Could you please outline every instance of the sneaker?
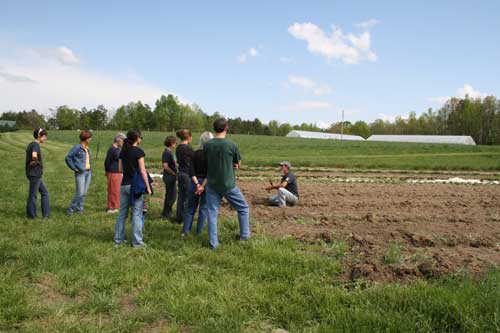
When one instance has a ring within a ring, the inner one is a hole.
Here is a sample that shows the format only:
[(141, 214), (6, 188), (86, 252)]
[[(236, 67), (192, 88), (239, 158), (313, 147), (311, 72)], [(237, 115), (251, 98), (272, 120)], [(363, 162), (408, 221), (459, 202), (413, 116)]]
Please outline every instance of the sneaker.
[(112, 209), (107, 209), (106, 212), (112, 214), (110, 213), (114, 213), (116, 211)]
[(115, 242), (115, 247), (117, 247), (117, 248), (127, 244), (128, 243), (127, 240), (123, 240), (122, 242), (118, 243)]

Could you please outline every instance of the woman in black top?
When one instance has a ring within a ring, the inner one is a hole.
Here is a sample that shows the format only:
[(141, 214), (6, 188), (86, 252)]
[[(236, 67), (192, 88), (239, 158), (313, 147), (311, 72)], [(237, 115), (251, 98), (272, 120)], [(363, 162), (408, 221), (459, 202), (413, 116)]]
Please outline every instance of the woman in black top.
[(47, 131), (41, 128), (34, 129), (33, 135), (35, 140), (28, 145), (26, 151), (26, 158), (25, 165), (26, 175), (29, 180), (29, 195), (27, 201), (27, 207), (26, 209), (27, 217), (34, 219), (37, 215), (37, 193), (41, 193), (41, 198), (42, 218), (48, 218), (50, 214), (49, 197), (48, 191), (42, 179), (43, 169), (42, 155), (41, 153), (40, 144), (46, 141), (47, 137)]
[(190, 174), (191, 179), (188, 196), (188, 202), (185, 215), (182, 233), (183, 236), (188, 234), (191, 230), (195, 213), (199, 205), (198, 221), (197, 224), (197, 235), (201, 234), (205, 222), (207, 218), (207, 212), (205, 192), (204, 190), (207, 182), (207, 165), (203, 150), (204, 144), (213, 138), (212, 132), (203, 132), (200, 137), (200, 146), (198, 150), (194, 152), (190, 170)]
[(120, 153), (118, 167), (120, 172), (123, 172), (123, 177), (120, 189), (120, 209), (115, 226), (115, 233), (114, 240), (117, 245), (125, 243), (125, 224), (130, 206), (132, 211), (131, 215), (132, 231), (132, 247), (140, 247), (144, 246), (142, 230), (143, 224), (142, 218), (144, 203), (144, 193), (138, 197), (131, 195), (132, 185), (135, 173), (139, 173), (146, 187), (147, 194), (152, 194), (144, 161), (145, 153), (139, 146), (142, 140), (141, 131), (134, 129), (127, 132), (127, 137), (124, 141), (124, 145)]
[(177, 206), (176, 219), (177, 223), (183, 223), (189, 188), (190, 179), (189, 175), (193, 154), (193, 150), (191, 146), (192, 139), (192, 135), (190, 131), (186, 129), (176, 131), (177, 136), (182, 142), (176, 147), (176, 155), (178, 166), (178, 174), (177, 178), (178, 182), (178, 189)]
[(162, 155), (163, 176), (163, 180), (165, 184), (165, 193), (163, 210), (162, 215), (162, 219), (170, 219), (173, 205), (175, 203), (177, 196), (176, 186), (177, 176), (177, 167), (175, 159), (172, 151), (176, 146), (176, 138), (173, 136), (169, 136), (165, 138), (164, 144), (166, 147)]

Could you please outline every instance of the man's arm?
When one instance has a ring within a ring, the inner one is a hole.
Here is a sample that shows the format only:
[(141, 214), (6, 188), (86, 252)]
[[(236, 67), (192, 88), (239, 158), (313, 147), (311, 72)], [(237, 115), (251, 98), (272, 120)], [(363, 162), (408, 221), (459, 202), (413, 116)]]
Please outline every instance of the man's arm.
[(241, 167), (241, 156), (238, 148), (235, 143), (234, 145), (233, 158), (233, 167), (236, 169), (240, 169)]
[(283, 182), (278, 184), (269, 186), (265, 188), (266, 190), (270, 191), (276, 189), (282, 188), (286, 188), (288, 186), (288, 182), (287, 181), (283, 181)]

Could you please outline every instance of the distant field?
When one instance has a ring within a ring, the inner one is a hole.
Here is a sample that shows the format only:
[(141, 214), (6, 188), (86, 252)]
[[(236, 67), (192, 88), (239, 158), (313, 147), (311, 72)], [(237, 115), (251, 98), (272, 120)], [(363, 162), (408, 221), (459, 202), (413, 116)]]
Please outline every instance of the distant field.
[[(289, 160), (294, 166), (303, 167), (324, 167), (354, 169), (426, 170), (470, 170), (495, 171), (500, 170), (500, 146), (469, 146), (442, 144), (431, 144), (335, 141), (331, 140), (309, 139), (264, 136), (230, 135), (230, 139), (238, 143), (243, 159), (243, 166), (271, 166), (282, 160)], [(150, 166), (159, 165), (163, 148), (163, 138), (172, 133), (154, 132), (145, 132), (142, 146), (145, 150), (147, 155), (147, 162)], [(69, 144), (78, 142), (78, 131), (49, 131), (49, 139)], [(116, 131), (96, 132), (93, 144), (94, 151), (100, 141), (100, 154), (102, 158)], [(198, 134), (194, 134), (193, 145), (197, 146)]]

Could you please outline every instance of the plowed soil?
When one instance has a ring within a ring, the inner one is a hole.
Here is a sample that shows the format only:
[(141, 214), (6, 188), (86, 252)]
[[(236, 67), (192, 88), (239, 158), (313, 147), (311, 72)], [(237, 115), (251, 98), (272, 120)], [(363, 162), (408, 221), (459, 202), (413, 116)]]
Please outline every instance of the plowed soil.
[[(409, 184), (401, 183), (348, 184), (314, 180), (314, 176), (309, 173), (303, 178), (298, 174), (301, 199), (295, 207), (280, 208), (268, 206), (265, 198), (270, 194), (262, 188), (268, 184), (261, 179), (269, 177), (267, 173), (255, 177), (241, 177), (238, 184), (250, 205), (252, 221), (255, 225), (253, 233), (263, 233), (276, 238), (293, 237), (302, 242), (318, 244), (318, 251), (323, 254), (342, 258), (344, 269), (341, 279), (360, 281), (408, 281), (421, 278), (435, 278), (447, 273), (466, 271), (478, 276), (493, 266), (500, 266), (500, 185)], [(220, 214), (235, 217), (236, 213), (225, 203)], [(330, 177), (321, 172), (321, 178)], [(414, 178), (418, 175), (404, 175)]]
[[(305, 242), (325, 243), (324, 254), (329, 256), (334, 248), (343, 256), (344, 266), (343, 278), (354, 280), (360, 279), (375, 280), (411, 280), (417, 278), (436, 277), (446, 273), (464, 270), (478, 274), (493, 266), (500, 265), (500, 186), (483, 186), (431, 184), (338, 184), (300, 182), (300, 203), (294, 207), (281, 208), (267, 206), (265, 199), (269, 193), (262, 189), (265, 183), (240, 179), (239, 185), (251, 206), (251, 219), (257, 223), (256, 230), (276, 237), (291, 236)], [(226, 204), (221, 213), (234, 215)]]

